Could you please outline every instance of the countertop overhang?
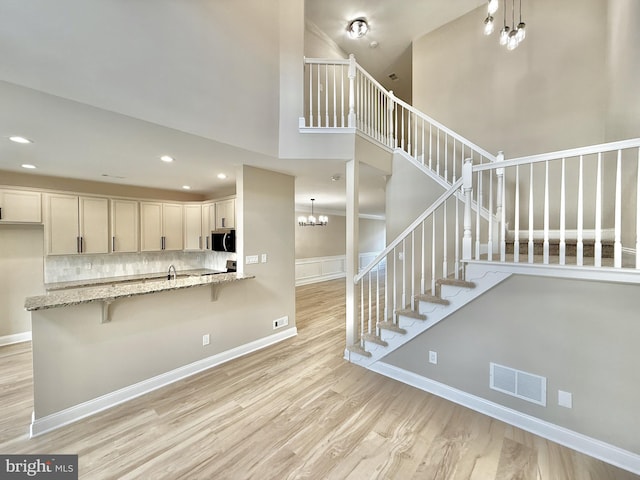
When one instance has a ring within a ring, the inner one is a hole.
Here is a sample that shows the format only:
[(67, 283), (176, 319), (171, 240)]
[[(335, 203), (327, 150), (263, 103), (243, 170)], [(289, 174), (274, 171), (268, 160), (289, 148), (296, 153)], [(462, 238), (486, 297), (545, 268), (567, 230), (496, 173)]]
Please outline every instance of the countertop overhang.
[[(136, 281), (127, 280), (121, 281), (112, 281), (95, 286), (89, 286), (50, 291), (46, 294), (42, 295), (27, 297), (25, 301), (25, 310), (33, 311), (52, 308), (65, 307), (94, 302), (103, 302), (103, 306), (108, 309), (108, 305), (117, 299), (135, 296), (201, 286), (215, 286), (253, 278), (255, 276), (234, 272), (232, 273), (220, 273), (212, 275), (197, 275), (181, 276), (174, 279), (158, 278)], [(109, 321), (106, 317), (102, 321)]]

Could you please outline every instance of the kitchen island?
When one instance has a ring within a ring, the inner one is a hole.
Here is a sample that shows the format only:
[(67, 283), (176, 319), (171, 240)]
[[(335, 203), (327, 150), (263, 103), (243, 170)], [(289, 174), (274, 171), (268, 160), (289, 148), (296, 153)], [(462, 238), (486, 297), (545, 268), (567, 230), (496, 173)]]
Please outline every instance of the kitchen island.
[(34, 396), (34, 411), (31, 434), (36, 435), (54, 429), (235, 358), (294, 336), (297, 332), (295, 326), (274, 327), (274, 318), (267, 317), (260, 309), (265, 289), (249, 275), (241, 273), (196, 274), (180, 274), (175, 278), (112, 279), (88, 286), (52, 289), (47, 294), (26, 298), (25, 308), (31, 312), (32, 326)]

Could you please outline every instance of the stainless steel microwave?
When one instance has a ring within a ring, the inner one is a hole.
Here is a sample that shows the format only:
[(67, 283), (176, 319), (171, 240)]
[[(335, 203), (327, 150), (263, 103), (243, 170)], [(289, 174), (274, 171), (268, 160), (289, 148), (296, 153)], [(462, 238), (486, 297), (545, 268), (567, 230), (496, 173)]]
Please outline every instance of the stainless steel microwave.
[(211, 237), (211, 245), (213, 251), (228, 252), (236, 252), (235, 229), (220, 229), (212, 232)]

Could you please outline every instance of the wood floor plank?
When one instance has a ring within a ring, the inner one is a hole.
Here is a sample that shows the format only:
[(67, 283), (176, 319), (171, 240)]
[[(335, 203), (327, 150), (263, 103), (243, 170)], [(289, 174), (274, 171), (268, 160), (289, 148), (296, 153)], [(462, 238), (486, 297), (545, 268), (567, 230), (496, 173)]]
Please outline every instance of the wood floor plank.
[(498, 480), (520, 478), (542, 480), (639, 480), (637, 476), (429, 394), (348, 363), (343, 359), (345, 332), (345, 279), (298, 287), (296, 293), (296, 324), (299, 336), (206, 371), (50, 433), (29, 440), (28, 429), (32, 411), (31, 350), (29, 342), (0, 348), (0, 453), (78, 453), (81, 479), (239, 480), (252, 479), (397, 479)]

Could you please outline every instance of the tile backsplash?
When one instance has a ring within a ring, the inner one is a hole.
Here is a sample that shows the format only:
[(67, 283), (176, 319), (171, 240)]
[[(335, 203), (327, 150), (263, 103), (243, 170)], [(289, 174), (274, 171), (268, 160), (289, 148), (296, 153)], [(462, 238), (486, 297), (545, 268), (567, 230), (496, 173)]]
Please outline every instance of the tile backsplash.
[(173, 264), (178, 271), (204, 268), (216, 270), (225, 270), (227, 260), (236, 258), (236, 253), (215, 252), (211, 251), (195, 252), (150, 252), (113, 254), (45, 256), (44, 271), (44, 283), (52, 283), (133, 275), (153, 273), (165, 273), (168, 269), (169, 265)]

